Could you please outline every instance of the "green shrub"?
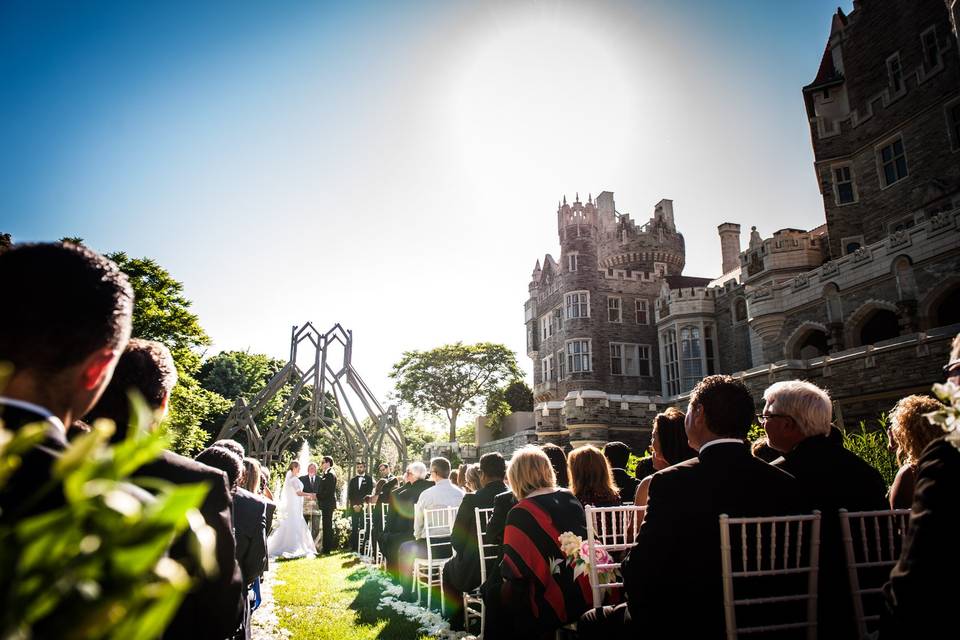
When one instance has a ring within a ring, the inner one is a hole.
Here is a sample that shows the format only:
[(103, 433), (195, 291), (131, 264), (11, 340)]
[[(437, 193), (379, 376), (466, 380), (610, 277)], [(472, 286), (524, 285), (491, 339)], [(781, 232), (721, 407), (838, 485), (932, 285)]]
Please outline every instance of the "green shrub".
[[(164, 555), (173, 539), (186, 531), (190, 533), (199, 571), (215, 572), (214, 534), (196, 510), (207, 492), (204, 485), (172, 485), (155, 479), (148, 484), (157, 493), (154, 502), (140, 501), (128, 481), (131, 473), (156, 457), (168, 443), (160, 434), (145, 434), (133, 424), (126, 440), (113, 446), (107, 445), (114, 426), (99, 420), (91, 432), (75, 440), (53, 467), (54, 481), (36, 489), (38, 494), (62, 489), (66, 503), (60, 508), (0, 523), (0, 638), (54, 637), (63, 639), (158, 638), (194, 580), (185, 567)], [(0, 427), (0, 487), (4, 484), (24, 453), (42, 438), (43, 426), (25, 427), (14, 434)]]
[(881, 430), (867, 430), (865, 421), (860, 422), (857, 431), (844, 431), (844, 446), (879, 471), (888, 487), (892, 484), (898, 470), (898, 466), (894, 454), (888, 450), (886, 432), (888, 421), (886, 414), (881, 414), (878, 420)]

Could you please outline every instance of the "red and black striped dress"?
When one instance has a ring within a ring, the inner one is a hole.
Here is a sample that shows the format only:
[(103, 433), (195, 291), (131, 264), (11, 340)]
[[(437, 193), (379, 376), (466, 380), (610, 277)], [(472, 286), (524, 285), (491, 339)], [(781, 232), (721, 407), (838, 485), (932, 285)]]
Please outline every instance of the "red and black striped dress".
[(532, 496), (521, 500), (508, 514), (505, 527), (501, 571), (504, 582), (501, 594), (506, 613), (511, 614), (510, 625), (517, 631), (524, 630), (536, 633), (549, 631), (576, 620), (588, 609), (592, 600), (589, 575), (585, 572), (574, 580), (574, 569), (567, 564), (559, 543), (559, 536), (567, 531), (582, 538), (586, 537), (585, 516), (583, 507), (573, 494), (565, 490), (559, 490), (548, 494)]

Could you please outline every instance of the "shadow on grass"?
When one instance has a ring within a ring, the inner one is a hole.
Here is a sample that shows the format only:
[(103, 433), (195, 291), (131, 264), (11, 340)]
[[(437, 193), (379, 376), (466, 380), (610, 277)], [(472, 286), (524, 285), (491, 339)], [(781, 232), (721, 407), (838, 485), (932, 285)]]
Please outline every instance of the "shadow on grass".
[[(369, 580), (360, 586), (354, 599), (349, 608), (356, 613), (356, 624), (361, 625), (375, 625), (386, 621), (385, 625), (377, 636), (379, 640), (411, 640), (419, 637), (419, 624), (402, 616), (391, 609), (378, 610), (380, 599), (383, 595), (383, 589), (379, 583)], [(352, 581), (360, 580), (364, 577), (362, 572), (355, 572), (346, 578)]]

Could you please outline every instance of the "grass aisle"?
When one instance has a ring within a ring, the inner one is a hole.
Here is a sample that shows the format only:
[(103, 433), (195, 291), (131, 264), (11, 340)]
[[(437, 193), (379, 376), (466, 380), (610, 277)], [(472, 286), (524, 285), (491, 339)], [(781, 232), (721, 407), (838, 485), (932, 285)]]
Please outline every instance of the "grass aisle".
[(418, 633), (418, 623), (405, 619), (391, 609), (377, 610), (383, 592), (382, 587), (373, 581), (365, 582), (360, 563), (356, 557), (343, 552), (326, 557), (279, 562), (274, 563), (274, 585), (275, 611), (282, 627), (291, 633), (291, 640), (424, 640), (428, 637)]

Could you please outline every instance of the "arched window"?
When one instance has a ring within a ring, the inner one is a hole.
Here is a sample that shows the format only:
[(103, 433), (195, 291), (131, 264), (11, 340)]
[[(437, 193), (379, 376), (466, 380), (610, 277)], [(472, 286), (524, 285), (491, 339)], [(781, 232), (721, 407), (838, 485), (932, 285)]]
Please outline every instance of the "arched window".
[(895, 313), (886, 309), (879, 309), (869, 316), (860, 329), (860, 345), (870, 345), (885, 340), (899, 336), (900, 332), (898, 319)]
[(796, 345), (793, 355), (794, 359), (807, 359), (814, 358), (826, 355), (829, 351), (827, 334), (818, 330), (812, 330)]
[(853, 241), (855, 242), (850, 242), (846, 244), (845, 250), (845, 254), (852, 254), (861, 247), (861, 243)]
[(960, 285), (955, 285), (941, 300), (934, 309), (933, 316), (933, 326), (945, 326), (960, 323)]
[(681, 386), (684, 391), (692, 389), (703, 376), (702, 351), (700, 329), (694, 326), (684, 326), (680, 332), (681, 379)]

